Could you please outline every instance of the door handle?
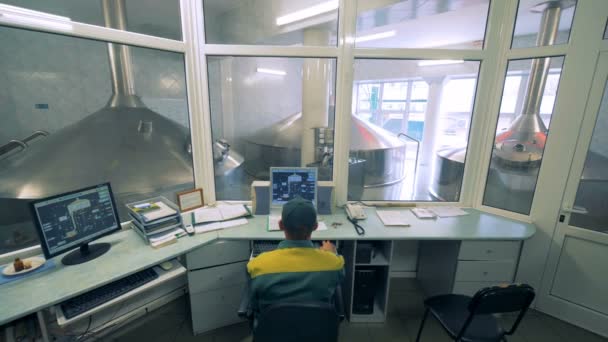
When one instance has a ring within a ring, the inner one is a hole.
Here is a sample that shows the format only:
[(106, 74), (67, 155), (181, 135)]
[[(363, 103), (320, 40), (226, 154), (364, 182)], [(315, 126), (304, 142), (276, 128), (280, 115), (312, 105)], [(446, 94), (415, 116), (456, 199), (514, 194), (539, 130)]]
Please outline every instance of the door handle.
[(588, 214), (588, 210), (586, 208), (578, 206), (574, 206), (570, 208), (568, 207), (562, 208), (562, 211), (567, 213), (584, 214)]

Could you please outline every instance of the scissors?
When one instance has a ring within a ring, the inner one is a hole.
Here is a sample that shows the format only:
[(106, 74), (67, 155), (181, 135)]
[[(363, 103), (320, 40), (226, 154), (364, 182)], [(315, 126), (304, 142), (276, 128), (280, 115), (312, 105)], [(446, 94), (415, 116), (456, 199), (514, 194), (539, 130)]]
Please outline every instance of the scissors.
[(362, 226), (358, 224), (358, 220), (354, 219), (352, 219), (349, 217), (346, 218), (353, 224), (353, 225), (356, 232), (359, 236), (361, 236), (365, 234), (365, 230)]

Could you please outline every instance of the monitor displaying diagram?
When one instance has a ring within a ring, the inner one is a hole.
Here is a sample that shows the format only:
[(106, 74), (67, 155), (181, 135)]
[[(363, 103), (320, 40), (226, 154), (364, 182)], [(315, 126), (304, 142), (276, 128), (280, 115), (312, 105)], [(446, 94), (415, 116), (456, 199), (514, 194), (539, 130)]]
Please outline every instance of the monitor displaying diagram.
[(298, 195), (299, 196), (310, 201), (316, 206), (317, 178), (317, 168), (271, 168), (271, 189), (272, 195), (271, 206), (281, 206)]
[(119, 225), (108, 186), (97, 187), (36, 203), (34, 208), (43, 235), (43, 239), (51, 253), (57, 250), (63, 250), (72, 246), (77, 246), (109, 231), (117, 229)]

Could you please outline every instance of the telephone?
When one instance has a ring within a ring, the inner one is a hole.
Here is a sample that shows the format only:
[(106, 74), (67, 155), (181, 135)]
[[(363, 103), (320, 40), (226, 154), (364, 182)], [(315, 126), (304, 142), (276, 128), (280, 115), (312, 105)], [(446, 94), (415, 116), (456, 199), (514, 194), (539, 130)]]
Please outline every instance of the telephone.
[(351, 204), (346, 204), (345, 207), (346, 212), (349, 218), (356, 220), (363, 220), (367, 218), (367, 216), (362, 206), (361, 205)]

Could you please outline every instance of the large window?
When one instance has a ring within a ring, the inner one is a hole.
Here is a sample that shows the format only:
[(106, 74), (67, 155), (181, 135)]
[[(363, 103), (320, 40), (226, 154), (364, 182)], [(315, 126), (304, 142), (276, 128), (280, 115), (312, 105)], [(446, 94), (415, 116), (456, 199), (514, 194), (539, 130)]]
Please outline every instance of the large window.
[[(0, 27), (0, 39), (4, 47), (0, 50), (0, 77), (4, 85), (0, 90), (0, 116), (2, 120), (0, 127), (0, 226), (0, 254), (39, 244), (30, 216), (28, 204), (31, 200), (109, 181), (113, 189), (121, 220), (126, 221), (129, 217), (124, 209), (126, 203), (158, 195), (174, 200), (176, 191), (192, 188), (194, 184), (190, 140), (189, 119), (183, 54), (137, 47), (130, 47), (97, 41), (5, 27)], [(107, 49), (112, 49), (117, 58), (110, 61)], [(111, 73), (116, 69), (124, 69), (123, 73)]]
[(512, 44), (512, 48), (525, 48), (563, 44), (568, 43), (577, 0), (557, 1), (520, 0), (517, 15), (516, 24), (514, 30)]
[[(176, 40), (182, 40), (180, 9), (179, 1), (175, 0), (162, 1), (138, 0), (106, 0), (84, 1), (58, 0), (47, 1), (27, 0), (0, 0), (0, 8), (10, 6), (18, 7), (19, 11), (26, 14), (29, 22), (36, 22), (44, 26), (46, 17), (55, 21), (48, 24), (57, 27), (61, 25), (68, 27), (71, 22), (77, 22), (106, 27)], [(117, 13), (124, 13), (125, 20), (120, 24), (114, 19)], [(16, 17), (16, 23), (25, 19)], [(111, 18), (108, 22), (105, 18)]]
[(214, 150), (214, 160), (216, 195), (219, 200), (250, 200), (250, 185), (253, 180), (269, 180), (269, 167), (286, 166), (313, 166), (319, 168), (319, 180), (331, 180), (333, 169), (333, 145), (335, 77), (336, 59), (316, 58), (290, 58), (210, 56), (208, 60), (210, 101)]
[(204, 8), (206, 42), (212, 44), (229, 44), (318, 46), (337, 45), (338, 17), (338, 0), (240, 0), (236, 1), (216, 0), (203, 0)]
[(350, 153), (348, 199), (353, 200), (405, 200), (428, 201), (459, 201), (479, 67), (479, 61), (445, 61), (357, 59), (355, 63), (355, 86), (353, 90), (353, 104)]
[(508, 69), (506, 80), (504, 87), (501, 109), (498, 120), (490, 165), (483, 200), (484, 205), (528, 215), (530, 211), (536, 187), (536, 183), (547, 139), (564, 57), (552, 57), (509, 61)]
[(376, 47), (389, 48), (434, 48), (457, 49), (482, 49), (485, 35), (487, 16), (490, 0), (428, 1), (407, 0), (383, 1), (357, 0), (356, 46), (368, 48)]

